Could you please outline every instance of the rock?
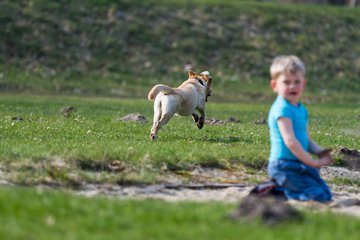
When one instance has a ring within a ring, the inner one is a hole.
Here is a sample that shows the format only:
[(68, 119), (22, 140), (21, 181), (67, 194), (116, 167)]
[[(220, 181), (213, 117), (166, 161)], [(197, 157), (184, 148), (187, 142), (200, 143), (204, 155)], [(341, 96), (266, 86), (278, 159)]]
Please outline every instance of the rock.
[(71, 113), (76, 111), (76, 108), (72, 106), (67, 106), (62, 108), (61, 108), (59, 112), (65, 117), (69, 117)]
[(265, 118), (261, 118), (255, 121), (253, 122), (258, 125), (262, 125), (267, 124), (267, 122)]
[(230, 117), (225, 121), (228, 122), (240, 123), (240, 120), (239, 120), (234, 117)]
[(237, 119), (233, 117), (230, 117), (226, 120), (221, 120), (213, 118), (209, 118), (205, 120), (205, 124), (212, 125), (224, 125), (231, 122), (234, 123), (240, 123), (240, 120)]
[(23, 121), (24, 119), (20, 116), (14, 116), (16, 117), (12, 117), (11, 120), (14, 121)]
[(124, 163), (118, 160), (114, 160), (112, 161), (108, 164), (108, 166), (109, 170), (113, 171), (117, 171), (117, 172), (125, 170), (126, 167)]
[(132, 122), (143, 123), (147, 123), (148, 121), (145, 116), (142, 115), (138, 113), (131, 113), (133, 114), (129, 114), (123, 117), (119, 117), (121, 118), (116, 119), (117, 121)]

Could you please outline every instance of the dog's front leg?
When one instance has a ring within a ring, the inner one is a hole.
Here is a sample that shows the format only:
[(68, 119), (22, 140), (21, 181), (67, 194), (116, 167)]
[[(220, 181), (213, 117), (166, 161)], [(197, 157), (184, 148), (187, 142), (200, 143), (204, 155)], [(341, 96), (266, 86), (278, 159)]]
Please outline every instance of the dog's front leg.
[(194, 111), (194, 113), (192, 113), (192, 117), (195, 122), (198, 123), (199, 119), (198, 113), (197, 115)]
[(199, 108), (198, 110), (200, 114), (199, 120), (197, 124), (197, 127), (200, 129), (202, 129), (203, 126), (205, 121), (205, 110), (203, 108)]

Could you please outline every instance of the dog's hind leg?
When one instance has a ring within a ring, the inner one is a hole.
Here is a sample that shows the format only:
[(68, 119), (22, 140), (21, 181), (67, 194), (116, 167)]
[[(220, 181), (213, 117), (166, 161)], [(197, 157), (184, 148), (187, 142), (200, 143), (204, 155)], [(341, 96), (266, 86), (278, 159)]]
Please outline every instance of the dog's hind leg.
[(160, 127), (162, 127), (169, 121), (174, 114), (175, 113), (166, 113), (162, 115), (160, 120), (155, 123), (157, 124), (154, 124), (152, 129), (151, 132), (150, 137), (153, 141), (156, 137), (157, 132), (162, 128)]
[[(154, 114), (154, 121), (150, 136), (150, 137), (153, 141), (156, 137), (157, 132), (171, 119), (177, 110), (177, 105), (175, 104), (171, 104), (171, 101), (173, 102), (175, 100), (171, 100), (170, 97), (166, 97), (161, 99), (158, 110), (159, 115)], [(157, 117), (156, 119), (155, 117), (156, 115)]]
[(150, 137), (153, 141), (155, 139), (157, 130), (157, 126), (162, 114), (161, 103), (160, 99), (158, 98), (157, 98), (154, 103), (154, 111), (153, 124), (151, 130)]

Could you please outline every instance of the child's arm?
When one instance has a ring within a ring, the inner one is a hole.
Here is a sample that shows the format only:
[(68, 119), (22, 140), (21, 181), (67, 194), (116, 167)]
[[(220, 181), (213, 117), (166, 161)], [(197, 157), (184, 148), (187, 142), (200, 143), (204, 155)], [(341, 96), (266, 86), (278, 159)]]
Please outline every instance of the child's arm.
[(308, 151), (311, 153), (315, 155), (317, 155), (324, 150), (322, 147), (321, 147), (315, 142), (310, 138), (309, 133), (308, 135), (309, 142)]
[[(285, 144), (296, 157), (305, 164), (309, 166), (317, 168), (322, 168), (320, 167), (330, 164), (333, 160), (329, 157), (325, 157), (321, 158), (318, 160), (314, 160), (303, 148), (297, 139), (294, 133), (292, 125), (292, 121), (288, 118), (278, 118), (277, 122), (280, 132)], [(314, 148), (319, 147), (318, 145), (313, 145)], [(319, 149), (314, 149), (317, 150)]]
[(320, 158), (325, 157), (323, 156), (327, 156), (329, 157), (333, 160), (332, 156), (329, 154), (331, 153), (331, 149), (324, 149), (320, 146), (314, 141), (311, 138), (308, 130), (307, 129), (308, 141), (308, 152), (315, 155)]

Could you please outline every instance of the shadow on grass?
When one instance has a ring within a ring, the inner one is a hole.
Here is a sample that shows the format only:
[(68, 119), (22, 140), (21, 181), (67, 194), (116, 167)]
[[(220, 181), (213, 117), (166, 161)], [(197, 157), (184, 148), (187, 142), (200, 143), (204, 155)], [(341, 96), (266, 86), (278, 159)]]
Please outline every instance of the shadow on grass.
[(239, 142), (241, 141), (240, 137), (231, 136), (228, 136), (224, 137), (207, 137), (206, 136), (205, 141), (219, 143), (232, 143)]

